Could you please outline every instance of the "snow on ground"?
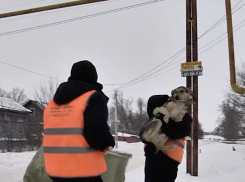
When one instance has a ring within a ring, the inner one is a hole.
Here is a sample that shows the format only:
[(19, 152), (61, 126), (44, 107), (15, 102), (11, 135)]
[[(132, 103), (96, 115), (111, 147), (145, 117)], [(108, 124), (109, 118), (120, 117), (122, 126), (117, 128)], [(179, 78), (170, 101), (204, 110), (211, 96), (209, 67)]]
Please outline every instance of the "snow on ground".
[[(201, 149), (199, 155), (199, 177), (193, 177), (186, 173), (186, 162), (185, 157), (182, 163), (179, 167), (179, 173), (176, 182), (241, 182), (245, 182), (245, 145), (229, 144), (219, 143), (212, 140), (201, 140), (199, 143), (199, 149)], [(0, 153), (0, 182), (21, 182), (27, 166), (31, 160), (35, 153), (36, 152), (26, 152), (22, 153)], [(119, 142), (119, 147), (117, 150), (133, 154), (133, 158), (130, 159), (127, 167), (126, 178), (126, 182), (144, 182), (144, 158), (143, 147), (144, 147), (142, 143), (137, 143), (129, 144), (125, 142)], [(231, 150), (234, 145), (236, 151)]]
[(27, 166), (32, 159), (35, 153), (36, 152), (25, 152), (21, 153), (0, 153), (0, 182), (21, 182)]
[[(199, 153), (199, 173), (198, 177), (193, 177), (186, 173), (186, 158), (184, 158), (182, 163), (179, 167), (178, 178), (177, 176), (176, 182), (236, 182), (245, 182), (245, 145), (234, 145), (219, 143), (213, 141), (201, 140), (199, 143), (199, 148), (201, 153)], [(128, 171), (126, 174), (126, 182), (144, 181), (144, 165), (134, 170)], [(233, 145), (237, 151), (233, 151), (232, 149)], [(133, 159), (129, 162), (134, 162)]]
[(220, 136), (214, 135), (206, 135), (205, 134), (204, 139), (215, 140), (224, 140), (224, 138)]

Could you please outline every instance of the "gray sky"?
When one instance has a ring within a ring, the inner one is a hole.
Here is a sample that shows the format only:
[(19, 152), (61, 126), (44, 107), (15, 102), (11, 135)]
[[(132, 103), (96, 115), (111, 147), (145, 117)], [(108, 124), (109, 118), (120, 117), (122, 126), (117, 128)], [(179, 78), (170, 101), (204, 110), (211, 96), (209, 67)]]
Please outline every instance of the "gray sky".
[[(104, 90), (109, 97), (113, 92), (106, 92), (122, 86), (121, 90), (127, 98), (137, 98), (141, 97), (147, 100), (152, 94), (170, 94), (171, 90), (181, 85), (185, 85), (185, 78), (180, 76), (180, 63), (185, 62), (185, 50), (176, 58), (167, 60), (185, 47), (185, 0), (167, 0), (98, 16), (94, 16), (98, 13), (147, 2), (151, 0), (111, 0), (111, 1), (59, 10), (9, 18), (0, 20), (0, 61), (6, 63), (65, 81), (68, 77), (73, 63), (84, 59), (89, 60), (96, 66), (99, 76), (99, 82), (110, 85), (104, 85)], [(224, 98), (222, 92), (229, 87), (229, 71), (227, 38), (212, 47), (210, 47), (226, 36), (226, 20), (199, 39), (199, 61), (203, 61), (204, 75), (199, 77), (199, 119), (206, 131), (212, 130), (217, 124), (216, 120), (219, 116), (218, 106)], [(48, 78), (31, 73), (0, 63), (0, 87), (8, 91), (15, 87), (24, 88), (26, 92), (31, 94), (40, 83), (46, 82)], [(198, 36), (202, 35), (215, 23), (225, 15), (225, 0), (198, 0)], [(232, 0), (232, 7), (238, 3), (234, 10), (238, 9), (233, 15), (233, 26), (242, 27), (235, 32), (234, 36), (235, 46), (236, 64), (245, 59), (245, 36), (244, 32), (245, 24), (245, 0)], [(65, 0), (0, 0), (0, 13), (65, 2)], [(80, 20), (53, 26), (23, 32), (23, 29), (65, 20), (83, 16)], [(148, 72), (153, 77), (126, 87), (118, 84), (133, 80)], [(94, 15), (88, 19), (83, 17), (88, 15)], [(21, 30), (18, 34), (11, 31)], [(5, 35), (8, 31), (12, 35)]]

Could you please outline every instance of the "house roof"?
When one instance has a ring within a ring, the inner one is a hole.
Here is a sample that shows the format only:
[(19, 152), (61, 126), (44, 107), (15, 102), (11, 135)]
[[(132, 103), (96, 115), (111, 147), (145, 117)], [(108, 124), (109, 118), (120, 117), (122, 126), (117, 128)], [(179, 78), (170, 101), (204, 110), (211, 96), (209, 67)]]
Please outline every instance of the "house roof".
[(29, 112), (27, 113), (32, 112), (21, 105), (10, 98), (0, 97), (0, 111), (1, 109), (8, 110), (9, 110), (21, 112)]
[(41, 109), (42, 110), (44, 110), (46, 106), (45, 105), (40, 103), (40, 102), (33, 100), (29, 100), (27, 101), (23, 104), (21, 104), (25, 107), (31, 102)]

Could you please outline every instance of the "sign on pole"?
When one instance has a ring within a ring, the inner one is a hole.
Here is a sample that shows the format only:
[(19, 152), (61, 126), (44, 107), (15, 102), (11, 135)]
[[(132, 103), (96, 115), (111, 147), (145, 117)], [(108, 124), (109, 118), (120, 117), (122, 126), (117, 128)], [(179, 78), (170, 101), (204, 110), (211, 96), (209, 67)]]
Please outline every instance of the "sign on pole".
[(202, 63), (201, 61), (197, 61), (195, 62), (191, 62), (181, 63), (181, 75), (182, 77), (195, 76), (199, 76), (203, 75), (203, 70)]

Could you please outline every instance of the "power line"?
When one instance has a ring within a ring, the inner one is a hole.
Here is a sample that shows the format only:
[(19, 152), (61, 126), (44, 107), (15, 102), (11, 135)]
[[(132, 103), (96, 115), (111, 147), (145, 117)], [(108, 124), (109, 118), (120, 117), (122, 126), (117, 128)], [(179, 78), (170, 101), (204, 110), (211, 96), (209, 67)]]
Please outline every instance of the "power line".
[[(158, 65), (149, 71), (145, 73), (134, 79), (127, 82), (124, 82), (122, 86), (118, 87), (117, 89), (125, 87), (125, 86), (130, 84), (131, 86), (130, 82), (131, 83), (139, 79), (146, 78), (155, 74), (161, 71), (162, 71), (163, 67), (158, 67), (167, 62), (177, 54), (180, 52), (184, 51), (187, 49), (185, 48), (184, 48), (178, 52), (173, 56), (162, 63)], [(206, 31), (200, 36), (197, 38), (200, 39), (208, 33), (214, 29), (221, 23), (226, 19), (222, 20), (223, 18), (223, 17), (220, 19)], [(241, 6), (233, 12), (233, 14), (235, 13), (242, 8), (245, 4), (244, 4)], [(239, 5), (242, 1), (245, 1), (243, 0), (239, 1), (232, 9), (236, 9), (234, 8)], [(158, 68), (159, 69), (149, 75), (147, 75), (147, 74), (156, 69)], [(168, 66), (173, 65), (173, 63), (172, 64), (168, 63), (165, 68), (170, 67)], [(179, 60), (179, 61), (184, 59), (185, 57)], [(173, 61), (177, 58), (177, 57), (172, 60)], [(226, 17), (226, 16), (225, 14), (224, 17)], [(221, 35), (222, 37), (223, 35), (223, 34)], [(209, 42), (212, 43), (212, 42), (213, 41)], [(227, 33), (223, 33), (225, 34)]]
[[(180, 56), (184, 51), (185, 53), (186, 48), (184, 48), (169, 58), (149, 71), (145, 73), (134, 79), (127, 82), (123, 82), (121, 87), (117, 88), (118, 89), (135, 82), (136, 81), (140, 79), (140, 81), (145, 78), (146, 79), (151, 76), (157, 73), (158, 72), (163, 71), (161, 70), (163, 69), (158, 67), (160, 66), (172, 59), (174, 59), (174, 60)], [(130, 6), (125, 7), (112, 10), (104, 12), (100, 12), (103, 13), (111, 13), (116, 11), (128, 9), (146, 5), (162, 1), (165, 1), (163, 0), (159, 0), (157, 1), (151, 1)], [(8, 65), (26, 71), (42, 76), (57, 80), (59, 80), (48, 76), (44, 75), (33, 71), (27, 70), (23, 68), (17, 67), (13, 65), (8, 64), (3, 62), (0, 62), (0, 63)], [(199, 38), (199, 39), (201, 38), (209, 32), (214, 29), (212, 25), (211, 29), (210, 27), (208, 32), (207, 30), (203, 35), (202, 34)], [(153, 73), (149, 74), (151, 75), (146, 75), (149, 73), (156, 69), (156, 68), (160, 68), (158, 70)], [(244, 4), (238, 8), (234, 13), (236, 12), (244, 6), (245, 4)], [(244, 0), (242, 0), (234, 6), (233, 9), (241, 2)], [(171, 63), (170, 66), (168, 63), (167, 68), (175, 63)], [(95, 15), (99, 16), (100, 13), (97, 13), (93, 15)], [(116, 84), (104, 84), (107, 85), (118, 85)], [(85, 16), (83, 17), (91, 16), (94, 14)], [(184, 58), (180, 59), (183, 60)], [(79, 17), (77, 18), (82, 18), (80, 17)], [(73, 21), (78, 21), (76, 20), (75, 20)], [(19, 30), (18, 30), (16, 31), (21, 31)], [(61, 80), (60, 80), (58, 81), (63, 81)], [(65, 21), (67, 21), (66, 19)], [(6, 33), (8, 33), (7, 31)], [(1, 37), (1, 33), (0, 35)]]
[(154, 1), (150, 1), (133, 5), (127, 6), (120, 8), (110, 10), (97, 13), (83, 16), (69, 19), (55, 22), (47, 24), (45, 24), (37, 26), (27, 28), (23, 29), (16, 30), (2, 33), (0, 33), (0, 36), (4, 36), (11, 35), (19, 33), (21, 33), (34, 30), (45, 28), (49, 27), (63, 24), (72, 22), (86, 19), (95, 17), (100, 16), (117, 12), (131, 9), (148, 5), (156, 3), (166, 1), (164, 0), (152, 0)]
[[(201, 52), (199, 53), (201, 54), (205, 52), (215, 46), (219, 43), (223, 41), (223, 40), (227, 38), (227, 36), (224, 37), (220, 40), (208, 48)], [(234, 31), (235, 32), (240, 29), (244, 26), (245, 26), (245, 20), (243, 20), (243, 21), (239, 23), (239, 24), (234, 27), (234, 28), (237, 27)], [(238, 25), (242, 25), (240, 26), (238, 28)]]
[(32, 2), (21, 4), (20, 4), (12, 6), (1, 8), (0, 9), (0, 10), (7, 9), (15, 7), (17, 7), (21, 6), (35, 3), (43, 1), (47, 1), (45, 0), (40, 0)]
[[(219, 36), (216, 38), (212, 40), (211, 41), (200, 48), (197, 50), (201, 50), (214, 42), (223, 36), (227, 34), (227, 32), (224, 33), (220, 36)], [(220, 40), (214, 44), (208, 47), (208, 48), (198, 54), (200, 55), (202, 54), (213, 47), (218, 44), (222, 41), (228, 37), (226, 36), (224, 37)], [(240, 29), (244, 26), (245, 26), (245, 20), (242, 21), (235, 26), (232, 28), (234, 28), (234, 32), (235, 32)], [(185, 59), (187, 57), (184, 57), (180, 59), (174, 62), (173, 62), (166, 67), (166, 68), (172, 65), (173, 65), (178, 62)], [(163, 74), (161, 73), (159, 74), (157, 75), (159, 75)], [(152, 78), (155, 76), (151, 77)], [(149, 76), (151, 76), (150, 74)]]
[[(226, 20), (226, 15), (225, 15), (221, 18), (215, 23), (206, 31), (197, 39), (199, 39), (206, 35), (208, 33), (213, 30), (224, 21)], [(243, 5), (239, 7), (239, 8), (232, 12), (232, 14), (233, 14), (240, 10), (245, 4), (243, 4)], [(245, 0), (241, 0), (235, 5), (233, 5), (235, 6), (231, 9), (234, 10), (236, 6), (237, 6), (242, 2)]]
[[(172, 70), (180, 66), (178, 65), (168, 70), (163, 72), (156, 75), (154, 75), (155, 73), (149, 75), (141, 78), (142, 79), (132, 82), (127, 83), (129, 84), (124, 84), (123, 86), (107, 91), (104, 92), (106, 93), (117, 90), (121, 88), (124, 88), (135, 84), (152, 78), (159, 76)], [(209, 50), (221, 42), (228, 37), (226, 36), (224, 37), (220, 40), (214, 44), (203, 51), (198, 54), (200, 55)], [(244, 26), (245, 26), (245, 20), (242, 21), (233, 28), (235, 28), (234, 32), (235, 32), (240, 29)], [(198, 49), (199, 50), (203, 49), (205, 47), (215, 41), (219, 38), (220, 38), (225, 34), (227, 34), (227, 32), (223, 34), (217, 38), (211, 41), (205, 45)], [(172, 65), (173, 65), (178, 62), (186, 58), (187, 57), (184, 57), (182, 58), (176, 62), (171, 63), (169, 66), (165, 67), (165, 69)], [(242, 26), (239, 26), (240, 25)]]
[[(122, 88), (130, 84), (131, 83), (136, 81), (142, 78), (142, 76), (145, 76), (146, 75), (157, 68), (158, 67), (160, 66), (169, 60), (175, 57), (176, 55), (177, 57), (182, 54), (179, 53), (183, 53), (181, 52), (185, 51), (185, 48), (183, 49), (175, 54), (175, 55), (172, 56), (160, 64), (156, 67), (155, 67), (149, 71), (141, 75), (134, 79), (127, 82), (121, 86), (116, 89), (118, 89)], [(154, 73), (155, 75), (155, 72)]]
[[(168, 72), (179, 66), (180, 65), (178, 65), (166, 71), (158, 74), (157, 75), (153, 75), (160, 71), (162, 71), (162, 69), (155, 72), (149, 75), (146, 75), (146, 74), (151, 72), (153, 69), (140, 76), (135, 79), (131, 80), (127, 82), (123, 82), (123, 85), (115, 89), (113, 89), (105, 92), (109, 92), (135, 84), (139, 82), (147, 80), (158, 76)], [(63, 82), (63, 80), (60, 80), (43, 74), (25, 69), (26, 68), (23, 68), (13, 65), (0, 61), (0, 63), (25, 71), (38, 75)], [(227, 34), (227, 31), (211, 41), (200, 48), (197, 50), (200, 50), (206, 47), (226, 34)], [(240, 29), (245, 25), (245, 20), (243, 20), (235, 26), (232, 28), (236, 29), (233, 31), (235, 32)], [(202, 54), (213, 47), (218, 44), (226, 38), (228, 36), (225, 36), (220, 40), (200, 53), (199, 54), (199, 55)], [(162, 63), (160, 65), (173, 58), (176, 56), (177, 56), (175, 59), (182, 54), (180, 53), (186, 50), (184, 49), (183, 49), (171, 57), (166, 60)], [(187, 57), (184, 57), (180, 59), (179, 60), (172, 62), (165, 67), (165, 69), (186, 58)], [(105, 85), (117, 85), (115, 84), (102, 84)], [(239, 26), (240, 25), (242, 26)]]
[(1, 64), (4, 64), (18, 69), (28, 72), (41, 76), (45, 77), (59, 81), (63, 81), (58, 79), (42, 74), (37, 72), (36, 72), (28, 70), (24, 68), (23, 68), (10, 64), (0, 61)]

